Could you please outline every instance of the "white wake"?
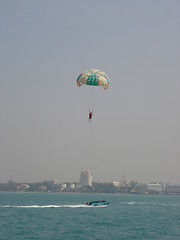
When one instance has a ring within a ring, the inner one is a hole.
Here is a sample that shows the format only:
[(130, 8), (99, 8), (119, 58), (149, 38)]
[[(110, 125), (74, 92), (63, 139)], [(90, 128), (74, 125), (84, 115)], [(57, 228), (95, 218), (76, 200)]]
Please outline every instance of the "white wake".
[(107, 207), (106, 205), (100, 206), (90, 206), (83, 204), (80, 204), (76, 205), (8, 205), (0, 206), (2, 208), (90, 208), (95, 207), (95, 208), (99, 207), (97, 208)]

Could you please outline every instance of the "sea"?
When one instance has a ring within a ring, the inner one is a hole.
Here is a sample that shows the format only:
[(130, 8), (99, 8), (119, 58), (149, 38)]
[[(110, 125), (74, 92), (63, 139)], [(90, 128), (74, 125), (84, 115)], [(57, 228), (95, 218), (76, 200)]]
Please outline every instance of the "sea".
[[(18, 192), (14, 193), (0, 192), (0, 240), (16, 240), (27, 239), (44, 240), (48, 239), (72, 240), (76, 239), (83, 240), (118, 240), (133, 239), (144, 240), (148, 239), (165, 240), (180, 240), (180, 195), (134, 195), (108, 194), (54, 193), (26, 193)], [(107, 207), (94, 207), (85, 205), (85, 203), (94, 200), (106, 200), (111, 202)]]

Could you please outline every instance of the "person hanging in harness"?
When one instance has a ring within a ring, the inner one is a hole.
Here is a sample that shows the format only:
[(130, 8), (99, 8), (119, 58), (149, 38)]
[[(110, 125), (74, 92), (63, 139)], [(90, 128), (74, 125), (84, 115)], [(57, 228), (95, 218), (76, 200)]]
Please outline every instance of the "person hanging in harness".
[(93, 115), (93, 111), (89, 111), (89, 120), (91, 123)]

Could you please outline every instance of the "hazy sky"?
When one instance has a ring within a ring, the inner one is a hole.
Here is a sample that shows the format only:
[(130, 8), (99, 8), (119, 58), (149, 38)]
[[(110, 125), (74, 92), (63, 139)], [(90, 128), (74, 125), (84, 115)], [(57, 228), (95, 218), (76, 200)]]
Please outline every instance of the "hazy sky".
[[(93, 181), (119, 181), (122, 177), (124, 171), (126, 177), (139, 182), (162, 181), (173, 183), (180, 183), (180, 1), (172, 0), (86, 0), (50, 0), (33, 0), (29, 1), (19, 0), (0, 0), (0, 182), (5, 182), (11, 179), (18, 182), (30, 182), (57, 179), (61, 181), (79, 181), (80, 171), (92, 168)], [(76, 80), (81, 71), (91, 68), (96, 68), (106, 72), (110, 80), (110, 86), (108, 90), (99, 89), (95, 96), (96, 104), (94, 113), (92, 163), (89, 158), (90, 152), (89, 140), (90, 130), (88, 120), (88, 99), (83, 89), (76, 86)]]

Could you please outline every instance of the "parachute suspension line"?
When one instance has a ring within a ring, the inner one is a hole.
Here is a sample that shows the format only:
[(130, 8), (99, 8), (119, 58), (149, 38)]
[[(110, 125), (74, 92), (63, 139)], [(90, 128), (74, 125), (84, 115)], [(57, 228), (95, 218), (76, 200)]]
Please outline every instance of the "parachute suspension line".
[(96, 88), (92, 87), (92, 111), (94, 111), (96, 101), (95, 96), (95, 89)]
[(89, 111), (89, 112), (94, 110), (95, 107), (97, 103), (97, 98), (96, 93), (95, 89), (96, 91), (95, 87), (92, 86), (87, 89), (85, 88), (82, 89), (83, 100), (86, 106)]
[(95, 95), (95, 88), (94, 87), (90, 87), (92, 88), (90, 89), (88, 98), (90, 98), (88, 100), (89, 104), (88, 109), (89, 107), (89, 111), (92, 111), (92, 113), (95, 107), (96, 102)]

